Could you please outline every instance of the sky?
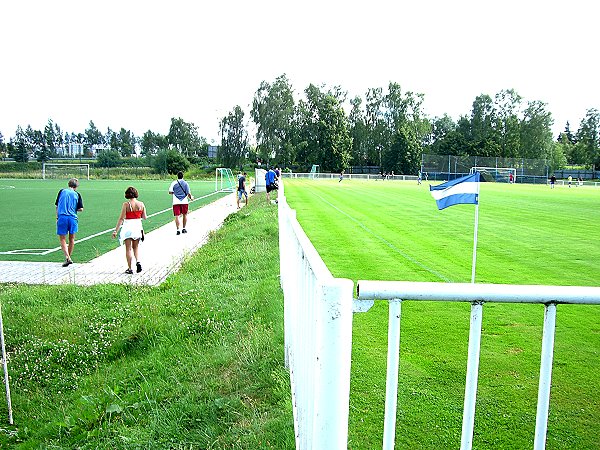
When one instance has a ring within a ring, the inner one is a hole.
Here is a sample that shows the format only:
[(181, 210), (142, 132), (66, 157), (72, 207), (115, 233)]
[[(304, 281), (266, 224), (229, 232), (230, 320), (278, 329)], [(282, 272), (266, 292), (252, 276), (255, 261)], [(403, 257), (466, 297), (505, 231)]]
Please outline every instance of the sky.
[(364, 96), (368, 88), (386, 88), (391, 81), (400, 84), (401, 90), (424, 94), (423, 112), (430, 117), (470, 115), (472, 103), (479, 94), (492, 96), (504, 89), (513, 89), (526, 101), (542, 100), (555, 119), (554, 134), (564, 130), (567, 121), (575, 132), (588, 108), (600, 109), (598, 66), (600, 1), (508, 0), (389, 0), (350, 1), (326, 0), (220, 0), (216, 1), (150, 0), (19, 0), (0, 3), (0, 130), (7, 142), (18, 126), (43, 130), (50, 117), (63, 131), (84, 132), (91, 119), (102, 132), (124, 128), (139, 136), (148, 130), (167, 135), (172, 116), (194, 123), (208, 142), (220, 143), (218, 122), (238, 104), (248, 116), (253, 98), (262, 80), (270, 83), (285, 73), (299, 98), (308, 84), (343, 87), (349, 97)]

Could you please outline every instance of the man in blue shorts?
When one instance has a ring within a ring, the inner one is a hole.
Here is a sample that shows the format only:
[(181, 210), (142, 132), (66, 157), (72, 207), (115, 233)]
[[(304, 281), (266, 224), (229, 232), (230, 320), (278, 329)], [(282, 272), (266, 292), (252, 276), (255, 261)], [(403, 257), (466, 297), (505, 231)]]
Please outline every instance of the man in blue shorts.
[[(74, 248), (75, 236), (78, 231), (78, 221), (77, 212), (82, 211), (83, 207), (82, 197), (76, 190), (79, 185), (77, 178), (71, 178), (68, 183), (68, 189), (61, 189), (58, 193), (55, 203), (56, 207), (57, 225), (57, 233), (61, 248), (65, 256), (65, 261), (62, 266), (65, 267), (73, 263), (71, 256)], [(69, 240), (67, 245), (66, 237), (68, 233)]]

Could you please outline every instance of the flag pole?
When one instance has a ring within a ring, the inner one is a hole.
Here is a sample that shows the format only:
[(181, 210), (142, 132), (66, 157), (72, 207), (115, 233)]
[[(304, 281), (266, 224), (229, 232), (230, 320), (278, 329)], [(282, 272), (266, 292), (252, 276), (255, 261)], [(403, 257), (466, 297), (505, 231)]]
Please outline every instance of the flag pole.
[(473, 253), (472, 260), (472, 266), (471, 283), (475, 283), (476, 265), (477, 250), (478, 234), (478, 212), (479, 206), (477, 202), (475, 209), (475, 213), (474, 236)]
[[(475, 412), (477, 392), (479, 359), (480, 357), (480, 348), (482, 325), (483, 302), (479, 301), (474, 301), (471, 306), (470, 331), (468, 345), (468, 355), (466, 379), (461, 440), (461, 450), (472, 450)], [(479, 206), (476, 202), (475, 214), (474, 237), (472, 269), (471, 283), (475, 284), (476, 262), (476, 255), (478, 235), (478, 210)]]

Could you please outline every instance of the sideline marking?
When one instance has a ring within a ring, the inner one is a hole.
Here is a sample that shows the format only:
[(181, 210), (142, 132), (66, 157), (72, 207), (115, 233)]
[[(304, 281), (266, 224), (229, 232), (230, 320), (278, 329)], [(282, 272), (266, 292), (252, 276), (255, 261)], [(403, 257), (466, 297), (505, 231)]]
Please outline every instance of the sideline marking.
[(19, 250), (12, 250), (1, 252), (0, 253), (2, 255), (34, 255), (38, 256), (46, 254), (44, 253), (38, 253), (41, 251), (45, 252), (49, 249), (21, 249)]
[(16, 187), (11, 185), (0, 185), (0, 190), (12, 189), (16, 189)]
[(356, 223), (367, 232), (375, 237), (380, 240), (404, 258), (410, 262), (446, 282), (453, 282), (443, 275), (430, 268), (419, 262), (419, 261), (408, 255), (398, 248), (393, 244), (371, 230), (361, 222), (352, 216), (338, 208), (338, 207), (327, 200), (317, 193), (314, 193), (314, 195), (330, 206)]
[[(31, 249), (13, 250), (2, 252), (0, 252), (0, 255), (27, 255), (44, 256), (54, 252), (61, 251), (61, 247), (59, 246), (54, 248), (48, 249)], [(113, 228), (108, 229), (80, 239), (76, 239), (75, 244), (77, 244), (102, 235), (113, 231)], [(192, 203), (201, 199), (207, 198), (211, 196), (223, 192), (221, 191), (216, 191), (209, 194), (196, 198), (189, 203)], [(172, 210), (172, 208), (166, 208), (166, 209), (159, 211), (147, 216), (148, 219), (155, 216)], [(44, 250), (38, 253), (25, 252), (30, 250), (36, 250), (34, 251)]]

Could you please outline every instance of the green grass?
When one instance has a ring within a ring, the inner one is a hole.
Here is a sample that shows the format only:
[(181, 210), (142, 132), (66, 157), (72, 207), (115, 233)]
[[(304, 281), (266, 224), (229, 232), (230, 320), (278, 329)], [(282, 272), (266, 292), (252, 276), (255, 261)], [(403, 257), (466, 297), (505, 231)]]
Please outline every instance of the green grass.
[[(230, 217), (221, 229), (161, 287), (97, 286), (93, 287), (0, 285), (16, 426), (0, 425), (0, 448), (163, 449), (294, 448), (288, 373), (283, 367), (283, 309), (278, 277), (278, 244), (275, 208), (265, 206), (264, 194), (253, 197), (249, 207)], [(469, 282), (470, 278), (474, 206), (460, 205), (439, 212), (426, 187), (410, 183), (301, 181), (286, 180), (286, 194), (303, 226), (335, 276), (360, 279)], [(598, 245), (594, 235), (600, 190), (483, 184), (481, 195), (477, 282), (528, 284), (597, 285)], [(396, 447), (422, 449), (459, 447), (469, 322), (469, 305), (407, 301), (403, 303)], [(483, 329), (474, 449), (532, 448), (543, 315), (542, 305), (484, 305)], [(600, 448), (597, 430), (600, 412), (595, 380), (600, 370), (600, 311), (598, 307), (559, 305), (547, 449)], [(387, 307), (379, 301), (368, 313), (354, 315), (349, 444), (352, 449), (380, 448), (382, 440), (387, 334)], [(5, 404), (0, 401), (0, 417), (6, 416)]]
[[(263, 195), (254, 197), (250, 205), (228, 219), (203, 247), (159, 288), (105, 285), (90, 287), (0, 285), (7, 347), (10, 357), (11, 384), (15, 426), (0, 425), (0, 448), (31, 449), (234, 449), (295, 448), (288, 373), (283, 366), (283, 305), (277, 270), (278, 254), (276, 208), (266, 206)], [(6, 404), (0, 400), (0, 417), (6, 417)]]
[[(56, 215), (55, 202), (58, 191), (66, 186), (66, 180), (29, 180), (5, 179), (0, 181), (0, 195), (3, 199), (0, 203), (0, 229), (6, 234), (6, 238), (0, 241), (0, 260), (39, 261), (62, 261), (64, 257), (61, 251), (54, 251), (45, 255), (19, 254), (1, 254), (5, 252), (27, 249), (55, 249), (60, 246), (56, 233)], [(151, 231), (173, 220), (171, 208), (172, 197), (167, 193), (171, 180), (131, 180), (127, 181), (101, 180), (81, 180), (78, 190), (82, 196), (85, 210), (79, 214), (79, 230), (77, 234), (74, 255), (75, 262), (86, 262), (118, 246), (118, 240), (112, 239), (110, 232), (88, 239), (98, 233), (113, 229), (117, 221), (124, 198), (125, 189), (129, 186), (135, 186), (140, 194), (139, 199), (145, 203), (148, 215), (167, 210), (148, 219), (144, 224), (146, 230)], [(189, 206), (193, 210), (213, 201), (223, 194), (214, 194), (214, 181), (189, 181), (192, 193), (198, 199)]]
[[(470, 282), (475, 206), (462, 204), (439, 212), (425, 184), (389, 182), (286, 180), (286, 196), (298, 219), (334, 276), (353, 279)], [(600, 247), (595, 231), (600, 218), (599, 190), (485, 183), (481, 185), (477, 271), (476, 282), (513, 284), (598, 285), (598, 258)], [(460, 304), (408, 301), (403, 303), (396, 445), (400, 448), (459, 448), (460, 441), (469, 323), (469, 304)], [(529, 448), (533, 445), (539, 371), (543, 312), (542, 305), (513, 305), (487, 304), (484, 308), (477, 409), (475, 423), (474, 449)], [(600, 408), (595, 379), (600, 370), (600, 307), (563, 305), (558, 308), (547, 449), (600, 448), (597, 425), (600, 420)], [(382, 446), (387, 330), (387, 306), (379, 302), (369, 313), (354, 315), (349, 447), (363, 450)]]

